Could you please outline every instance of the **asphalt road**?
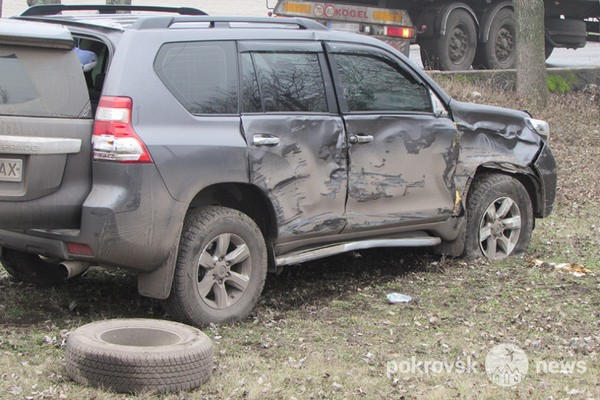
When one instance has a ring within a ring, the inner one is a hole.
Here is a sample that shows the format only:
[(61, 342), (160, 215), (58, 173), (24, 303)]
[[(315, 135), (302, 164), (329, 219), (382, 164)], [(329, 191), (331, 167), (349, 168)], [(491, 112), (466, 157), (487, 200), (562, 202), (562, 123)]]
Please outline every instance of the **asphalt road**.
[[(600, 42), (588, 42), (584, 48), (574, 50), (570, 49), (559, 48), (555, 49), (546, 63), (547, 67), (552, 68), (557, 67), (564, 68), (587, 67), (600, 67)], [(410, 59), (422, 67), (419, 48), (419, 45), (412, 45), (410, 51)]]
[[(201, 8), (211, 15), (223, 15), (266, 16), (266, 0), (144, 0), (134, 0), (132, 4), (159, 5), (186, 6)], [(563, 49), (556, 49), (547, 62), (547, 67), (600, 67), (600, 42), (589, 42), (585, 48), (575, 50)], [(3, 16), (17, 15), (27, 8), (26, 0), (3, 0)], [(103, 0), (63, 0), (63, 4), (94, 4), (103, 3)], [(418, 45), (412, 45), (410, 55), (411, 59), (421, 65)], [(277, 0), (268, 0), (273, 7)]]

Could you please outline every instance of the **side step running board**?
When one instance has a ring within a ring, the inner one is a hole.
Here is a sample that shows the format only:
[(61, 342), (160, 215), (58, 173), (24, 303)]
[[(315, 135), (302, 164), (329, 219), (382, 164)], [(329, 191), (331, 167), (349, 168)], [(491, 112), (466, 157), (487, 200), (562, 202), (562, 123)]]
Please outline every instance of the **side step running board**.
[(384, 247), (425, 247), (437, 245), (441, 243), (441, 239), (437, 237), (425, 236), (421, 237), (412, 237), (393, 239), (378, 239), (358, 241), (335, 244), (319, 248), (295, 252), (276, 257), (276, 265), (281, 266), (300, 263), (350, 251), (373, 248)]

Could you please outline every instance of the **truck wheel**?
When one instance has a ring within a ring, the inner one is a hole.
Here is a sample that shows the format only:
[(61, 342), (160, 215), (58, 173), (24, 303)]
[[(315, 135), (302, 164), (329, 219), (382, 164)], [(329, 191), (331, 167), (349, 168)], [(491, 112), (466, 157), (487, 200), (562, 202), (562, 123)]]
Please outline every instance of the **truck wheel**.
[(74, 330), (68, 337), (66, 345), (66, 372), (73, 380), (81, 384), (126, 393), (135, 393), (144, 391), (161, 392), (175, 392), (194, 389), (207, 381), (212, 373), (213, 363), (213, 344), (207, 336), (196, 328), (170, 321), (143, 319), (113, 319), (93, 322)]
[(516, 64), (516, 34), (514, 15), (512, 10), (506, 8), (499, 11), (494, 18), (491, 24), (489, 38), (487, 42), (480, 45), (478, 49), (478, 53), (476, 57), (476, 65), (489, 69), (507, 69), (514, 68)]
[(64, 270), (59, 264), (44, 260), (40, 256), (4, 248), (1, 255), (0, 260), (5, 269), (14, 279), (40, 286), (50, 286), (65, 282), (66, 278)]
[(469, 69), (473, 62), (475, 57), (477, 46), (477, 29), (474, 20), (466, 10), (458, 9), (451, 12), (447, 22), (446, 30), (446, 34), (438, 39), (431, 41), (430, 55), (427, 56), (434, 59), (433, 64), (443, 70), (453, 71), (458, 70), (465, 70)]
[(526, 250), (531, 238), (533, 227), (533, 214), (531, 200), (525, 187), (516, 179), (510, 176), (501, 174), (484, 174), (476, 178), (472, 185), (467, 202), (467, 221), (465, 255), (470, 258), (483, 256), (491, 260), (500, 260), (512, 255)]
[(173, 284), (170, 296), (166, 301), (166, 309), (173, 317), (198, 326), (204, 326), (210, 323), (223, 323), (246, 318), (255, 306), (262, 291), (266, 277), (268, 262), (265, 240), (259, 228), (251, 218), (237, 210), (216, 206), (190, 210), (186, 218), (180, 243)]

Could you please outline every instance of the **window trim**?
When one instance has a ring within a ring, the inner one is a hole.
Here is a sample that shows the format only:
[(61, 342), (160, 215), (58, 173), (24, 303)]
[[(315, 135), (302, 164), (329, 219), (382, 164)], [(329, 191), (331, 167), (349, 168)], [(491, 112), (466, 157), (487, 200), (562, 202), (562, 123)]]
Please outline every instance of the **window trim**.
[[(430, 116), (435, 115), (432, 102), (429, 93), (432, 89), (427, 83), (405, 65), (401, 60), (390, 53), (380, 48), (363, 44), (356, 44), (344, 42), (324, 42), (324, 45), (329, 66), (335, 89), (336, 96), (339, 106), (341, 115), (422, 115)], [(427, 90), (427, 94), (432, 111), (389, 110), (350, 111), (345, 97), (343, 94), (343, 84), (338, 70), (335, 55), (340, 54), (362, 56), (369, 56), (375, 58), (386, 58), (391, 62), (395, 64), (399, 70), (404, 71)], [(359, 52), (362, 48), (363, 52)]]

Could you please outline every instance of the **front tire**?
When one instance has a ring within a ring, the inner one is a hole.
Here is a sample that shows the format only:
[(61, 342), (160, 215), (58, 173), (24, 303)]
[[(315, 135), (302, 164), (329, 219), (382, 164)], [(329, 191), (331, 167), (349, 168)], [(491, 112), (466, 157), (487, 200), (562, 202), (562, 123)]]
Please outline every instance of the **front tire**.
[(167, 311), (174, 317), (187, 323), (199, 326), (205, 326), (211, 323), (224, 323), (246, 318), (255, 306), (264, 286), (267, 272), (268, 261), (265, 241), (259, 228), (251, 218), (236, 210), (223, 207), (212, 206), (191, 210), (187, 215), (182, 234), (171, 293), (166, 302)]
[(531, 238), (533, 227), (533, 213), (531, 200), (527, 191), (520, 181), (510, 176), (501, 174), (484, 174), (475, 178), (467, 203), (467, 222), (465, 255), (470, 258), (485, 257), (493, 261), (500, 260), (526, 250)]
[(41, 258), (39, 255), (26, 253), (15, 250), (3, 248), (0, 260), (5, 269), (14, 280), (30, 283), (42, 287), (55, 285), (66, 282), (66, 276), (63, 268), (58, 263), (54, 263)]

